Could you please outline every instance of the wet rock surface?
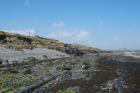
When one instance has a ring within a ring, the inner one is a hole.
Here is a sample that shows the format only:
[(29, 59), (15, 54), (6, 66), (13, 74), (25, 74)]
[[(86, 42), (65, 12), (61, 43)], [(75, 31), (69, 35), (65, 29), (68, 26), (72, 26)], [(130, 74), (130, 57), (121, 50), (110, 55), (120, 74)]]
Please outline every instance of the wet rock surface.
[[(12, 83), (10, 87), (15, 86), (15, 84), (18, 84), (21, 90), (30, 85), (38, 84), (36, 90), (32, 92), (35, 93), (58, 93), (58, 91), (65, 90), (71, 88), (78, 93), (140, 93), (140, 63), (138, 62), (121, 62), (113, 59), (117, 57), (111, 54), (103, 55), (105, 54), (97, 54), (89, 56), (62, 58), (53, 60), (53, 59), (36, 62), (35, 64), (21, 64), (23, 65), (15, 64), (17, 68), (10, 68), (5, 71), (7, 72), (0, 72), (1, 75), (0, 80), (4, 80), (5, 75), (9, 77), (10, 74), (10, 82), (14, 82), (14, 84)], [(48, 76), (52, 76), (53, 75), (57, 75), (58, 77), (54, 80), (48, 83), (44, 83)], [(5, 84), (4, 88), (6, 87), (7, 89), (7, 78), (4, 83)], [(32, 60), (37, 60), (33, 57), (29, 58), (28, 57), (28, 62), (30, 58)], [(42, 82), (44, 86), (39, 86), (40, 82)], [(5, 91), (1, 87), (0, 92), (1, 90)], [(12, 88), (15, 89), (15, 87)], [(15, 92), (10, 92), (13, 93)]]
[[(48, 87), (43, 91), (40, 93), (56, 93), (60, 90), (64, 90), (69, 88), (70, 87), (78, 87), (78, 91), (77, 89), (76, 93), (140, 93), (140, 64), (136, 62), (119, 62), (106, 58), (100, 58), (102, 59), (95, 60), (91, 60), (87, 62), (87, 63), (91, 65), (91, 68), (87, 69), (82, 69), (81, 66), (85, 66), (85, 62), (82, 62), (73, 66), (74, 67), (76, 67), (76, 71), (75, 68), (74, 68), (70, 71), (68, 71), (63, 74), (66, 76), (62, 76), (64, 80), (60, 82), (53, 84), (49, 87)], [(78, 66), (79, 68), (79, 69), (77, 68)]]

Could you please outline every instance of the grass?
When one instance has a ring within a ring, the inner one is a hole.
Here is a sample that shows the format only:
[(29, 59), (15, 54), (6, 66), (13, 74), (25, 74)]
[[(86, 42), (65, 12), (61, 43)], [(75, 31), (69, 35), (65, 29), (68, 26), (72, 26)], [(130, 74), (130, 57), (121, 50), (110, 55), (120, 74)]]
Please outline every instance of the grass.
[(72, 89), (69, 89), (65, 90), (59, 90), (58, 93), (76, 93), (76, 91)]
[[(7, 93), (9, 92), (13, 93), (10, 91), (13, 91), (18, 88), (20, 87), (20, 83), (19, 85), (17, 80), (16, 82), (16, 76), (12, 74), (4, 74), (0, 76), (0, 93)], [(17, 83), (17, 84), (16, 85), (16, 83)]]
[(2, 31), (0, 31), (0, 45), (8, 45), (7, 47), (14, 50), (20, 50), (26, 47), (26, 48), (32, 46), (36, 47), (37, 46), (47, 47), (51, 49), (55, 49), (62, 52), (64, 52), (68, 53), (64, 50), (69, 50), (68, 55), (70, 51), (71, 52), (74, 54), (76, 51), (74, 50), (86, 50), (86, 51), (94, 53), (102, 51), (100, 49), (89, 47), (81, 45), (66, 44), (54, 39), (45, 38), (41, 37), (37, 37), (27, 36), (19, 34), (14, 34)]
[(1, 74), (0, 79), (0, 93), (14, 93), (18, 90), (31, 85), (37, 82), (35, 79), (26, 78), (26, 76), (24, 74), (20, 73), (15, 74), (7, 73), (5, 74)]

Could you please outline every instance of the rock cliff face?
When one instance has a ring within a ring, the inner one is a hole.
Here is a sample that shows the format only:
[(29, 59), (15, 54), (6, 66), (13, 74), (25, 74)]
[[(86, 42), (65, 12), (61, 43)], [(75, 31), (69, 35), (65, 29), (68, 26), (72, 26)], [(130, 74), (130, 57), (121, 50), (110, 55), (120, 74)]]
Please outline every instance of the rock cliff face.
[[(7, 63), (11, 64), (17, 62), (15, 61), (20, 62), (33, 62), (35, 60), (41, 60), (45, 59), (58, 58), (65, 57), (69, 57), (69, 55), (61, 52), (60, 51), (52, 50), (45, 48), (35, 48), (32, 50), (28, 49), (24, 49), (21, 51), (16, 51), (2, 47), (0, 47), (0, 64), (7, 64)], [(6, 61), (7, 60), (9, 61)]]

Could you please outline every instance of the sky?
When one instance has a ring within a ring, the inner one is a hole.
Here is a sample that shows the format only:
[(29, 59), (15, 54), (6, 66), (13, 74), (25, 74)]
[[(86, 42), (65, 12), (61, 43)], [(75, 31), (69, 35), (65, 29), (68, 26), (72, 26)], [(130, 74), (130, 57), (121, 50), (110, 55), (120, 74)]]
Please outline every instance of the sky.
[(103, 49), (140, 49), (140, 0), (0, 0), (0, 30), (1, 30), (23, 34), (29, 35), (39, 35), (45, 37), (53, 38), (67, 43), (80, 44), (91, 46)]

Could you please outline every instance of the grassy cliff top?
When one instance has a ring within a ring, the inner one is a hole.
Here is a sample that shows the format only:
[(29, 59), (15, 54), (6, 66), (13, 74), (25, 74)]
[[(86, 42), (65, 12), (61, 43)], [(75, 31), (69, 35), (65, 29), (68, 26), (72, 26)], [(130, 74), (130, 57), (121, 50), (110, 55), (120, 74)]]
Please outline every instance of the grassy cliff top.
[(2, 31), (0, 31), (0, 45), (4, 45), (8, 48), (14, 49), (15, 50), (19, 50), (25, 48), (31, 48), (31, 46), (34, 47), (45, 47), (51, 49), (53, 49), (63, 52), (70, 54), (75, 54), (73, 53), (78, 52), (82, 50), (83, 51), (93, 52), (95, 53), (103, 51), (97, 48), (89, 47), (81, 45), (67, 44), (54, 39), (51, 39), (38, 36), (29, 36), (13, 33), (6, 32)]

